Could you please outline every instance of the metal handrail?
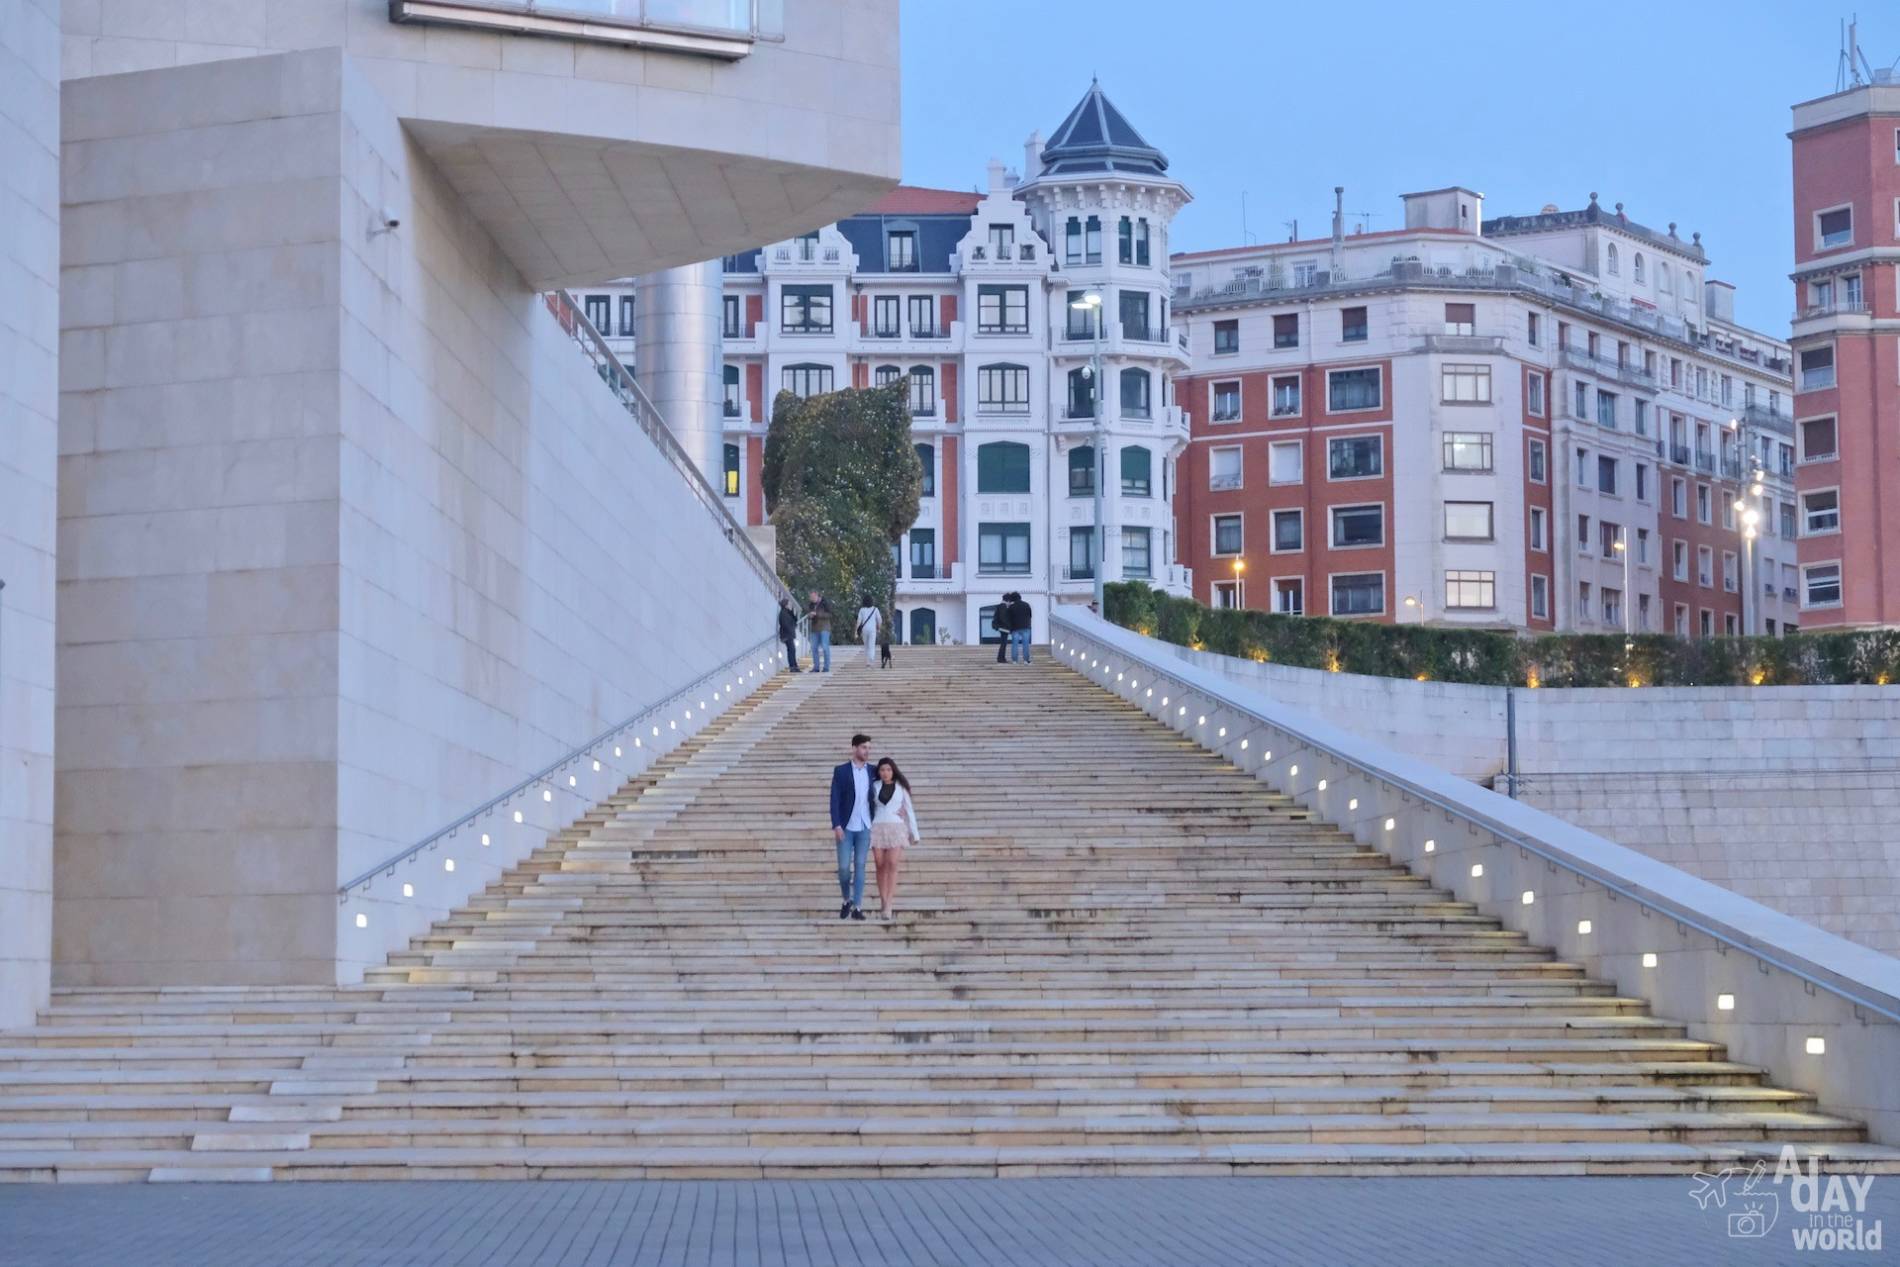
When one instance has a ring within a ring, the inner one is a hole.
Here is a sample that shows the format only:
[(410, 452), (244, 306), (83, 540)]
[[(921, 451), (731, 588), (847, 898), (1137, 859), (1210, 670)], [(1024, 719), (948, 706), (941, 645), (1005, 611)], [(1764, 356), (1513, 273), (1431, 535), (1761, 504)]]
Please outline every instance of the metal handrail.
[[(1209, 691), (1190, 681), (1185, 687), (1218, 697), (1222, 706), (1241, 713), (1378, 782), (1392, 785), (1405, 794), (1454, 818), (1464, 820), (1491, 834), (1496, 841), (1510, 844), (1685, 927), (1689, 927), (1727, 946), (1894, 1022), (1900, 1023), (1900, 1013), (1868, 1000), (1836, 984), (1814, 976), (1707, 925), (1681, 909), (1647, 897), (1621, 883), (1595, 873), (1478, 810), (1443, 797), (1401, 775), (1374, 766), (1330, 744), (1292, 729), (1285, 721), (1272, 719), (1223, 693)], [(1051, 612), (1051, 624), (1073, 625), (1076, 618), (1059, 611)], [(1166, 665), (1149, 660), (1148, 669), (1169, 676), (1173, 671)], [(1083, 627), (1080, 636), (1096, 638), (1095, 634)], [(1124, 655), (1131, 654), (1124, 648), (1116, 648)]]
[(646, 435), (682, 476), (688, 489), (719, 523), (727, 540), (766, 583), (776, 599), (792, 599), (795, 610), (800, 606), (728, 508), (723, 497), (681, 446), (634, 377), (609, 347), (567, 290), (547, 291), (546, 300), (550, 311), (589, 356), (599, 374)]
[(683, 699), (701, 693), (712, 680), (725, 677), (746, 663), (757, 663), (762, 655), (777, 661), (778, 638), (773, 635), (637, 713), (562, 755), (556, 760), (434, 832), (340, 885), (337, 891), (340, 903), (346, 901), (351, 892), (382, 875), (393, 874), (396, 867), (542, 784), (578, 796), (553, 778), (562, 769), (587, 758), (588, 754), (651, 720)]

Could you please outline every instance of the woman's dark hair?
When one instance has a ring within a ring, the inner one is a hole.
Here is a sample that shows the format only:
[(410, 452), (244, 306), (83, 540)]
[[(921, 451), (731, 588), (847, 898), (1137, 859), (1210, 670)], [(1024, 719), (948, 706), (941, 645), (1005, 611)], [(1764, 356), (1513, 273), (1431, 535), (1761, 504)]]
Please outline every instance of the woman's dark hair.
[(882, 783), (882, 770), (886, 765), (890, 766), (893, 772), (893, 782), (902, 787), (907, 793), (911, 790), (908, 781), (892, 758), (887, 756), (878, 759), (874, 771), (880, 784)]

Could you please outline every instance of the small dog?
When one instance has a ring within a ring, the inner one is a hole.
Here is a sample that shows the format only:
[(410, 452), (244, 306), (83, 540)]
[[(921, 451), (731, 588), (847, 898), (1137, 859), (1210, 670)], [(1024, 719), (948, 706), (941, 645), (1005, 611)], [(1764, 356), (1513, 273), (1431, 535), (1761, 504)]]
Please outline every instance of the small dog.
[(879, 644), (880, 654), (880, 668), (892, 668), (892, 657), (891, 644), (888, 639), (881, 639)]

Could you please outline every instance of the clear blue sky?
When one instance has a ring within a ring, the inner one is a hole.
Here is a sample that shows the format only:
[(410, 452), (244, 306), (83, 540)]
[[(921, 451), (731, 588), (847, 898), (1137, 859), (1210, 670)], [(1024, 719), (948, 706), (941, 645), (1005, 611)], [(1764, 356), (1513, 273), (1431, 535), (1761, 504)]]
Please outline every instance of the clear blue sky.
[[(1327, 232), (1335, 183), (1346, 186), (1346, 210), (1374, 212), (1369, 229), (1399, 228), (1399, 193), (1460, 183), (1484, 193), (1488, 216), (1584, 206), (1592, 189), (1645, 225), (1701, 232), (1713, 276), (1736, 284), (1739, 319), (1785, 338), (1791, 304), (1790, 106), (1834, 91), (1843, 10), (1786, 0), (1518, 3), (1303, 3), (1273, 0), (903, 0), (903, 124), (905, 181), (966, 190), (980, 184), (991, 155), (1018, 169), (1030, 130), (1051, 133), (1097, 73), (1113, 102), (1163, 152), (1196, 199), (1175, 222), (1174, 250), (1239, 244), (1243, 192), (1253, 240), (1285, 239), (1284, 221), (1298, 217), (1302, 237)], [(1877, 67), (1900, 57), (1900, 11), (1889, 3), (1861, 0), (1861, 47)]]

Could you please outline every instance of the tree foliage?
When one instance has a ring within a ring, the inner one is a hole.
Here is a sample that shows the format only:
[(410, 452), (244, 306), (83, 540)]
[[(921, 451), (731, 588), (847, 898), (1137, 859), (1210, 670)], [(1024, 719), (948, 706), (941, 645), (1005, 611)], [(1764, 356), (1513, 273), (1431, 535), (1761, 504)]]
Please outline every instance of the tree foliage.
[(1647, 633), (1626, 641), (1621, 634), (1563, 634), (1523, 637), (1508, 632), (1429, 627), (1209, 608), (1193, 600), (1173, 597), (1137, 581), (1106, 585), (1106, 619), (1168, 642), (1287, 666), (1467, 683), (1555, 687), (1888, 684), (1900, 679), (1900, 630), (1875, 630), (1766, 637), (1687, 639)]
[(848, 638), (860, 594), (871, 594), (890, 620), (895, 580), (891, 549), (916, 519), (922, 497), (922, 469), (911, 439), (907, 378), (880, 388), (850, 389), (804, 399), (783, 391), (774, 403), (763, 456), (762, 483), (770, 518), (777, 531), (778, 571), (790, 590), (801, 598), (814, 588), (829, 599), (839, 618), (834, 622), (834, 636)]

